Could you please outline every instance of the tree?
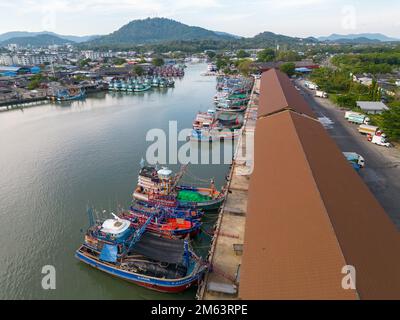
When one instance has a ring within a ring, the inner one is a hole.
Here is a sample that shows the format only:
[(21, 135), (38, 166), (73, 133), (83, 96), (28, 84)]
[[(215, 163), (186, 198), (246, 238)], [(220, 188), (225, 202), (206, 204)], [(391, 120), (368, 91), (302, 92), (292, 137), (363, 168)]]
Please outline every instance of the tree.
[(133, 69), (134, 72), (137, 76), (141, 76), (145, 73), (144, 72), (143, 68), (139, 65), (135, 65)]
[(374, 101), (380, 101), (381, 99), (381, 90), (376, 79), (373, 79), (372, 84), (369, 89), (369, 100)]
[(252, 68), (251, 68), (253, 61), (249, 59), (244, 59), (240, 60), (237, 66), (238, 69), (240, 73), (246, 76), (248, 76), (251, 72)]
[(91, 61), (91, 59), (87, 58), (89, 59), (84, 59), (79, 61), (79, 66), (82, 68), (88, 66)]
[(218, 70), (222, 70), (223, 68), (228, 67), (231, 63), (232, 62), (228, 59), (230, 58), (224, 57), (218, 57), (216, 63), (217, 68)]
[(275, 50), (267, 48), (265, 49), (264, 49), (257, 54), (257, 60), (261, 62), (269, 62), (274, 60), (276, 55), (275, 54)]
[(285, 73), (290, 77), (294, 75), (295, 73), (295, 65), (294, 63), (288, 62), (289, 63), (285, 63), (280, 66), (280, 70)]
[(113, 59), (115, 60), (113, 61), (115, 65), (122, 65), (126, 63), (127, 62), (126, 59), (120, 58), (115, 58), (117, 59)]
[(40, 74), (38, 74), (32, 77), (30, 82), (27, 87), (29, 91), (30, 90), (33, 90), (39, 87), (43, 79), (43, 76)]
[(397, 102), (389, 107), (389, 109), (383, 112), (382, 116), (381, 125), (380, 125), (384, 131), (392, 140), (397, 140), (397, 142), (400, 138), (400, 102)]
[(236, 53), (236, 57), (239, 59), (241, 59), (245, 58), (250, 57), (250, 54), (244, 50), (242, 49), (240, 50)]
[(164, 60), (160, 57), (156, 57), (152, 59), (152, 61), (153, 65), (159, 67), (164, 65)]
[(301, 58), (297, 52), (293, 51), (289, 50), (291, 51), (280, 51), (277, 56), (276, 60), (280, 61), (291, 62), (295, 61), (299, 61)]
[(209, 50), (205, 52), (207, 53), (206, 54), (209, 60), (213, 60), (214, 59), (216, 55), (215, 51), (211, 51)]
[(356, 100), (357, 100), (354, 96), (349, 94), (344, 94), (346, 95), (341, 95), (336, 97), (336, 102), (340, 107), (353, 109), (356, 108)]

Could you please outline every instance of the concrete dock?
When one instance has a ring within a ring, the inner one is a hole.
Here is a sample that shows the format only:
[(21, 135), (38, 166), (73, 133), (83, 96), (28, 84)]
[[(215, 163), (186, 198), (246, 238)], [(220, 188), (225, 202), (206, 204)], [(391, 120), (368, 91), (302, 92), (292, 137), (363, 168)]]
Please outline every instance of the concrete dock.
[(243, 244), (247, 207), (247, 202), (249, 182), (253, 166), (253, 156), (254, 134), (257, 116), (258, 102), (258, 97), (260, 85), (260, 80), (256, 80), (254, 86), (245, 116), (245, 120), (241, 135), (236, 146), (234, 160), (229, 175), (229, 179), (227, 187), (228, 191), (226, 201), (220, 210), (208, 258), (208, 262), (211, 267), (200, 286), (197, 293), (197, 299), (203, 300), (224, 299), (237, 299), (238, 285), (240, 278), (240, 274), (241, 256)]

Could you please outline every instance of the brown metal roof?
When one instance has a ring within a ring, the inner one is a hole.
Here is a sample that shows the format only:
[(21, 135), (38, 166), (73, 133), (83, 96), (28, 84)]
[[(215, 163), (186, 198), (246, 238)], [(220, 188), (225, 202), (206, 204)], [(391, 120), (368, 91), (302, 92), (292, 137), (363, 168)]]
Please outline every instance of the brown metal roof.
[(299, 92), (296, 90), (288, 77), (280, 71), (275, 69), (272, 69), (263, 73), (261, 78), (260, 95), (258, 114), (259, 117), (265, 116), (286, 109), (291, 109), (296, 111), (296, 112), (305, 114), (311, 117), (316, 118), (314, 113)]
[(343, 290), (341, 286), (342, 277), (341, 269), (346, 264), (312, 173), (292, 120), (289, 110), (258, 121), (255, 134), (255, 165), (250, 184), (243, 254), (239, 290), (239, 296), (243, 299), (356, 299), (356, 294), (351, 291)]
[[(250, 183), (239, 296), (244, 299), (400, 299), (400, 235), (383, 209), (319, 122), (309, 117), (290, 110), (285, 110), (259, 118), (256, 125), (254, 170)], [(341, 272), (344, 265), (353, 265), (356, 270), (356, 290), (344, 290), (341, 285), (344, 276)], [(275, 93), (271, 90), (261, 92), (261, 98), (268, 100)], [(276, 77), (274, 87), (279, 87), (280, 78)]]
[(357, 290), (361, 299), (400, 299), (400, 234), (386, 213), (360, 177), (353, 168), (349, 166), (336, 144), (318, 122), (312, 121), (296, 114), (292, 114), (292, 118), (302, 145), (318, 189), (344, 256), (348, 264), (355, 266), (357, 273)]

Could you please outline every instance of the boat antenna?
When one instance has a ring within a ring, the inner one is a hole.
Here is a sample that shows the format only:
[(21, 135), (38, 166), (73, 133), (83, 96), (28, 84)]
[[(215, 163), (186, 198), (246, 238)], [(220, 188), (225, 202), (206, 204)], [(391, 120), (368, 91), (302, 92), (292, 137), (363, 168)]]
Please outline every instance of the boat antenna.
[(112, 212), (111, 211), (111, 215), (117, 220), (119, 220), (119, 217)]

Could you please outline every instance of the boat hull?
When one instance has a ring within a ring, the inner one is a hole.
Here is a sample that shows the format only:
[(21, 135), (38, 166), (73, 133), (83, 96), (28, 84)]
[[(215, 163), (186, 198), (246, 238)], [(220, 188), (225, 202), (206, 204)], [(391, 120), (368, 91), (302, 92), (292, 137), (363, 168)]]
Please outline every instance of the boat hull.
[(194, 207), (198, 209), (201, 209), (205, 211), (211, 211), (218, 210), (221, 206), (224, 200), (222, 197), (222, 199), (218, 199), (205, 202), (194, 202), (196, 203), (183, 201), (178, 201), (180, 207), (186, 208), (190, 208)]
[(180, 279), (173, 280), (161, 279), (154, 278), (130, 272), (108, 265), (100, 261), (87, 256), (78, 250), (75, 252), (75, 257), (79, 260), (93, 267), (116, 277), (130, 282), (143, 287), (156, 291), (166, 293), (177, 293), (182, 292), (194, 285), (197, 285), (201, 279), (206, 269), (205, 268), (200, 272), (184, 278)]
[[(178, 208), (190, 209), (194, 209), (207, 211), (211, 211), (218, 210), (221, 206), (224, 200), (224, 197), (220, 197), (220, 198), (208, 201), (202, 202), (191, 202), (187, 201), (177, 200), (177, 202), (174, 206)], [(151, 201), (149, 199), (147, 195), (145, 195), (138, 193), (134, 193), (133, 195), (134, 199), (135, 199), (144, 203), (148, 203), (152, 205), (163, 205), (162, 201), (157, 202), (157, 200)]]

